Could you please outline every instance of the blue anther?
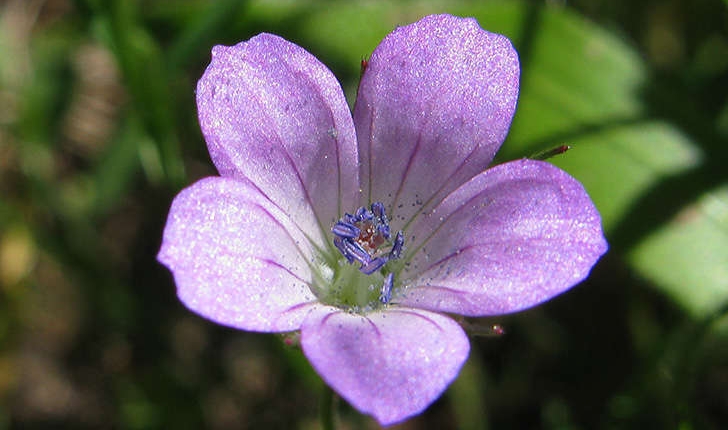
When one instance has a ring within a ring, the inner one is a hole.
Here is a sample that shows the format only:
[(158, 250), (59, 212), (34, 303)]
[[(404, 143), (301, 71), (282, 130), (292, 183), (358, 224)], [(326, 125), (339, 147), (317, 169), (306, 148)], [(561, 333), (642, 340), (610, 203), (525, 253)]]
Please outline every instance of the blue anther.
[(390, 232), (390, 228), (388, 224), (380, 224), (377, 229), (380, 234), (386, 239), (389, 240), (391, 236)]
[[(392, 241), (391, 230), (384, 205), (380, 202), (371, 203), (370, 210), (363, 206), (358, 208), (353, 215), (346, 212), (343, 217), (335, 223), (331, 230), (334, 235), (334, 245), (350, 264), (356, 262), (360, 263), (359, 269), (363, 274), (369, 275), (381, 269), (391, 260), (400, 258), (404, 248), (404, 238), (402, 232), (398, 232)], [(380, 248), (389, 246), (389, 251)]]
[(386, 211), (384, 205), (380, 202), (376, 202), (371, 205), (372, 212), (377, 218), (379, 226), (386, 226), (387, 230), (387, 240), (389, 237), (389, 223), (388, 218), (386, 215)]
[(399, 231), (396, 236), (394, 242), (393, 246), (389, 254), (389, 259), (398, 259), (401, 255), (402, 250), (403, 252), (404, 239), (403, 235), (401, 231)]
[(367, 221), (372, 219), (373, 218), (373, 214), (364, 207), (361, 207), (357, 210), (356, 215), (357, 219), (358, 217), (358, 221)]
[(367, 251), (358, 243), (350, 240), (344, 240), (343, 245), (345, 249), (344, 255), (348, 258), (350, 257), (358, 261), (363, 265), (368, 265), (371, 261), (371, 257)]
[(383, 208), (380, 217), (379, 215), (379, 219), (382, 224), (388, 225), (389, 224), (389, 220)]
[(375, 202), (371, 204), (371, 210), (374, 216), (381, 219), (384, 214), (385, 214), (385, 210), (384, 205), (380, 202)]
[(353, 263), (354, 259), (352, 255), (347, 251), (345, 244), (345, 240), (340, 237), (335, 237), (333, 241), (336, 248), (340, 251), (342, 255), (346, 257), (346, 258), (349, 263)]
[(387, 257), (378, 257), (373, 259), (369, 263), (361, 265), (360, 270), (361, 272), (367, 275), (371, 274), (378, 270), (387, 263), (388, 259)]
[(383, 285), (382, 285), (380, 294), (378, 300), (383, 304), (387, 304), (391, 300), (391, 296), (393, 284), (393, 273), (389, 273), (385, 278)]
[(349, 223), (339, 221), (332, 227), (332, 232), (336, 235), (343, 238), (355, 238), (359, 236), (361, 232), (359, 228)]
[(345, 213), (343, 218), (345, 223), (350, 224), (354, 224), (359, 221), (358, 220), (355, 216), (348, 213)]

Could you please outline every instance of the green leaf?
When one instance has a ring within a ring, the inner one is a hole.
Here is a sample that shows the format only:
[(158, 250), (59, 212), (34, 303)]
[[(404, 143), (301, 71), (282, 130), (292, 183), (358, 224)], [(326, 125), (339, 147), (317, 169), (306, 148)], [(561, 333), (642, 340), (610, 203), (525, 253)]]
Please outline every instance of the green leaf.
[(107, 4), (99, 12), (94, 23), (94, 29), (98, 37), (106, 42), (112, 49), (124, 76), (125, 83), (132, 97), (132, 103), (139, 114), (149, 135), (153, 140), (152, 145), (143, 146), (140, 142), (140, 149), (141, 154), (153, 152), (154, 156), (145, 157), (149, 160), (156, 160), (144, 164), (146, 174), (152, 182), (158, 182), (163, 178), (174, 184), (180, 184), (185, 176), (178, 136), (175, 129), (175, 107), (169, 84), (175, 78), (164, 62), (163, 51), (154, 38), (138, 21), (136, 14), (137, 2), (116, 0)]
[[(208, 50), (211, 44), (215, 44), (214, 37), (219, 28), (223, 28), (233, 25), (239, 11), (247, 3), (239, 0), (223, 0), (205, 5), (205, 9), (195, 16), (193, 21), (184, 27), (174, 43), (170, 48), (167, 55), (169, 67), (173, 68), (185, 65), (192, 59), (194, 54), (203, 50)], [(175, 3), (166, 7), (179, 7)]]
[(112, 139), (106, 152), (94, 170), (93, 175), (93, 181), (95, 189), (93, 205), (94, 213), (102, 213), (121, 201), (133, 183), (134, 177), (139, 170), (140, 164), (140, 149), (142, 143), (150, 140), (144, 133), (139, 121), (134, 117), (125, 119), (118, 136)]
[(658, 285), (674, 299), (697, 314), (706, 316), (728, 303), (728, 186), (724, 186), (705, 194), (697, 202), (684, 208), (676, 217), (649, 236), (634, 248), (630, 255), (631, 260), (647, 277)]

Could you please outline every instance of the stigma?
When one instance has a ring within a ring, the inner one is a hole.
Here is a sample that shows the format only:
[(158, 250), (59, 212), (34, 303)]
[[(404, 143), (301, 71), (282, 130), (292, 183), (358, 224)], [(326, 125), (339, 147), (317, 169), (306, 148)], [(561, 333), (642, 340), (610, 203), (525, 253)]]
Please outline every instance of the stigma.
[[(331, 229), (334, 236), (334, 244), (349, 264), (358, 263), (360, 272), (369, 275), (380, 270), (390, 261), (400, 258), (404, 247), (404, 237), (401, 231), (397, 232), (393, 238), (390, 230), (389, 221), (386, 215), (384, 205), (380, 202), (371, 203), (371, 208), (361, 207), (353, 214), (346, 213)], [(380, 297), (380, 301), (385, 304), (389, 301), (392, 282), (391, 272), (386, 278), (383, 293)]]

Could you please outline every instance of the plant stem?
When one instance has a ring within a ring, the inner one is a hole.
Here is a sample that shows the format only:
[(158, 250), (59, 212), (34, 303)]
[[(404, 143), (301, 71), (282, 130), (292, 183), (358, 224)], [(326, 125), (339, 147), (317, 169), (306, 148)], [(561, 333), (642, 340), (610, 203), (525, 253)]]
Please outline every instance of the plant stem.
[(321, 395), (320, 402), (320, 407), (319, 414), (320, 412), (321, 430), (334, 430), (334, 404), (336, 396), (332, 389), (328, 385), (324, 384)]

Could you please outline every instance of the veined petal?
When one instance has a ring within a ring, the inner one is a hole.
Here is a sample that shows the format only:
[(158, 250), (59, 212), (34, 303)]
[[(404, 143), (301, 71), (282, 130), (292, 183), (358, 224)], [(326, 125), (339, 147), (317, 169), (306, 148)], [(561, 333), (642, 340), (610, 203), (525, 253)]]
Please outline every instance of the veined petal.
[(528, 308), (559, 294), (587, 277), (592, 266), (607, 249), (598, 213), (581, 184), (561, 170), (546, 162), (527, 160), (518, 160), (494, 167), (477, 176), (447, 197), (440, 205), (419, 219), (409, 232), (411, 259), (403, 274), (407, 287), (396, 303), (427, 309), (476, 316), (501, 314)]
[[(200, 124), (213, 161), (222, 176), (246, 177), (282, 210), (304, 225), (318, 226), (324, 231), (349, 208), (356, 206), (359, 196), (356, 141), (351, 115), (340, 85), (331, 72), (307, 51), (277, 36), (262, 34), (232, 47), (216, 46), (212, 52), (212, 61), (197, 85), (197, 100)], [(317, 218), (316, 224), (310, 221), (313, 215)]]
[(385, 38), (373, 53), (361, 81), (354, 113), (360, 154), (363, 197), (369, 201), (390, 201), (393, 219), (404, 223), (420, 211), (433, 207), (451, 191), (487, 167), (506, 136), (515, 110), (518, 93), (520, 69), (517, 54), (508, 38), (482, 30), (475, 19), (436, 15), (397, 29)]
[(305, 316), (316, 303), (316, 298), (309, 287), (312, 283), (310, 264), (313, 259), (313, 251), (308, 241), (292, 223), (290, 219), (271, 203), (250, 182), (229, 178), (214, 177), (201, 180), (180, 192), (173, 202), (168, 218), (158, 259), (172, 271), (180, 300), (193, 311), (218, 323), (245, 330), (271, 332), (291, 331), (299, 328)]
[(447, 386), (455, 379), (469, 352), (469, 342), (461, 327), (450, 318), (422, 310), (391, 307), (386, 310), (363, 315), (353, 314), (333, 308), (320, 308), (308, 315), (301, 329), (301, 343), (304, 353), (317, 371), (327, 383), (353, 406), (362, 412), (373, 415), (382, 425), (390, 425), (404, 420), (420, 412), (440, 396)]

